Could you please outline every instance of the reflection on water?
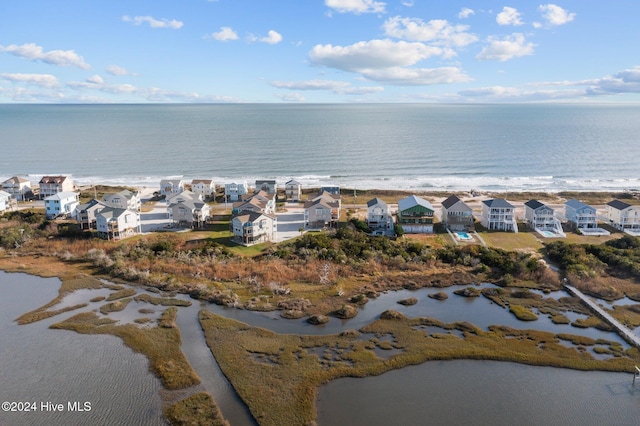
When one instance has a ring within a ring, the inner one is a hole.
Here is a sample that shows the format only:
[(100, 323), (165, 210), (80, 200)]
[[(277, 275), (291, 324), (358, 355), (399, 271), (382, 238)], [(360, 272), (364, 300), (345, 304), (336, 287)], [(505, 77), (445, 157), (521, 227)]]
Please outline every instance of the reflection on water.
[[(161, 411), (160, 382), (148, 372), (148, 363), (145, 357), (130, 350), (117, 337), (102, 335), (88, 336), (69, 331), (48, 329), (49, 325), (73, 314), (57, 317), (27, 325), (18, 326), (14, 320), (22, 314), (43, 305), (56, 297), (61, 283), (56, 279), (45, 279), (24, 274), (11, 274), (0, 271), (0, 390), (0, 401), (27, 401), (36, 402), (37, 412), (22, 413), (0, 412), (0, 425), (73, 425), (108, 424), (165, 425)], [(71, 412), (67, 411), (67, 402), (91, 402), (91, 411)], [(40, 408), (41, 402), (63, 403), (65, 408), (64, 412), (43, 412)]]
[(632, 386), (632, 375), (623, 373), (588, 372), (487, 361), (433, 361), (392, 371), (376, 377), (337, 379), (320, 388), (318, 399), (318, 425), (344, 424), (381, 425), (397, 424), (454, 425), (606, 425), (632, 425), (640, 423), (640, 384), (635, 390)]

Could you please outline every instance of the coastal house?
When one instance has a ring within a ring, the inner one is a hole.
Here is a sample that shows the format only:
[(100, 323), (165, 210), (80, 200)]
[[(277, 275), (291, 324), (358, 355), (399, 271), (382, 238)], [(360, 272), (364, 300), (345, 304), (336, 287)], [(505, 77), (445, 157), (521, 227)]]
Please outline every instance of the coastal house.
[(472, 209), (458, 197), (455, 195), (451, 195), (441, 203), (441, 214), (442, 222), (446, 227), (452, 231), (463, 231), (467, 232), (474, 229), (474, 218)]
[(215, 198), (216, 191), (216, 187), (214, 181), (210, 179), (193, 179), (191, 185), (191, 191), (201, 196), (203, 200), (208, 199)]
[(168, 197), (172, 195), (179, 194), (185, 190), (184, 185), (184, 181), (181, 179), (163, 179), (160, 183), (160, 194), (163, 196)]
[(73, 180), (68, 176), (61, 176), (43, 176), (39, 182), (39, 195), (41, 199), (44, 199), (55, 194), (62, 192), (73, 192), (75, 188)]
[(13, 198), (17, 201), (23, 201), (34, 198), (34, 194), (31, 186), (31, 182), (27, 179), (21, 177), (15, 176), (9, 179), (5, 180), (2, 184), (2, 190), (12, 195)]
[(0, 191), (0, 213), (2, 213), (12, 207), (13, 196), (9, 193), (5, 191), (1, 190)]
[(340, 197), (341, 196), (324, 191), (304, 204), (304, 220), (305, 228), (318, 229), (324, 228), (326, 226), (332, 226), (337, 225), (340, 217), (341, 201)]
[(105, 207), (96, 214), (96, 227), (99, 237), (110, 240), (118, 240), (135, 235), (140, 232), (140, 218), (139, 213), (131, 210), (112, 207)]
[(141, 207), (141, 200), (139, 194), (128, 190), (124, 190), (116, 193), (110, 193), (104, 194), (103, 199), (104, 203), (109, 206), (123, 209), (127, 209), (135, 211), (140, 211)]
[(412, 195), (398, 201), (397, 223), (400, 225), (405, 233), (433, 233), (433, 222), (434, 210), (430, 202), (415, 195)]
[(263, 190), (261, 190), (251, 195), (247, 194), (243, 195), (241, 201), (233, 203), (232, 210), (232, 214), (236, 215), (251, 211), (269, 214), (275, 214), (276, 199), (275, 201), (276, 195), (268, 193)]
[(551, 233), (555, 236), (565, 236), (560, 221), (555, 216), (554, 209), (537, 200), (533, 199), (524, 203), (525, 213), (525, 219), (529, 227), (545, 236), (552, 236), (547, 233)]
[(518, 232), (515, 213), (515, 207), (506, 200), (502, 198), (497, 198), (482, 201), (482, 207), (481, 224), (488, 230), (494, 230), (514, 232)]
[(268, 192), (266, 193), (271, 194), (275, 195), (277, 190), (276, 185), (276, 181), (274, 180), (256, 180), (255, 183), (255, 190), (256, 192), (263, 191)]
[(183, 226), (195, 228), (199, 228), (205, 225), (207, 220), (211, 214), (210, 206), (205, 202), (198, 199), (189, 199), (182, 199), (169, 205), (170, 212), (170, 216), (174, 223), (179, 226)]
[(78, 200), (78, 193), (67, 191), (63, 191), (49, 196), (44, 199), (46, 217), (49, 219), (57, 218), (56, 217), (69, 215), (74, 212), (79, 203)]
[(240, 200), (242, 196), (248, 193), (248, 188), (247, 183), (245, 180), (244, 182), (236, 183), (234, 182), (225, 184), (225, 201), (236, 201)]
[(605, 208), (609, 224), (619, 230), (634, 235), (640, 235), (640, 206), (636, 205), (631, 205), (625, 202), (618, 200), (613, 200), (606, 204)]
[(565, 202), (565, 215), (567, 220), (573, 228), (580, 229), (593, 229), (598, 228), (596, 209), (576, 199), (571, 199)]
[(388, 231), (393, 230), (393, 220), (386, 202), (378, 198), (375, 198), (367, 202), (367, 223), (369, 228), (373, 231)]
[(285, 196), (287, 200), (292, 202), (296, 202), (300, 201), (302, 193), (302, 187), (301, 183), (293, 179), (285, 183)]
[(335, 195), (340, 195), (340, 187), (336, 186), (322, 186), (320, 189), (320, 193), (326, 192)]
[(87, 203), (79, 204), (74, 211), (74, 215), (79, 225), (82, 230), (96, 229), (97, 227), (96, 217), (98, 212), (107, 207), (104, 203), (96, 199), (92, 199)]
[(246, 246), (276, 240), (277, 232), (277, 220), (275, 215), (253, 211), (233, 217), (231, 224), (234, 241)]

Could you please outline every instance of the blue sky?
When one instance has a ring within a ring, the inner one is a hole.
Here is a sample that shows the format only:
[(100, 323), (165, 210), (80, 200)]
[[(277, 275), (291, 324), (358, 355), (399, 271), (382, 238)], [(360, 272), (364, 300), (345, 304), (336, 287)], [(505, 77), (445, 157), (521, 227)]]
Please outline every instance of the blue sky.
[(564, 0), (551, 3), (535, 1), (337, 0), (174, 0), (170, 1), (38, 0), (0, 0), (0, 103), (50, 103), (277, 102), (640, 102), (640, 3), (636, 0)]

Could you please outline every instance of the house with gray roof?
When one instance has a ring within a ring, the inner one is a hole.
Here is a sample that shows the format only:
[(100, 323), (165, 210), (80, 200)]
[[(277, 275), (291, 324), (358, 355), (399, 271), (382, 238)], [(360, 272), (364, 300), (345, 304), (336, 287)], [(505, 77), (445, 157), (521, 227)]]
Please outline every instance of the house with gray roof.
[(524, 203), (525, 211), (525, 219), (527, 223), (532, 230), (540, 232), (543, 236), (548, 237), (552, 235), (548, 232), (555, 234), (552, 236), (565, 236), (560, 221), (555, 216), (554, 209), (537, 200), (533, 199)]
[(389, 231), (393, 230), (393, 220), (386, 202), (377, 197), (367, 202), (367, 226), (373, 231)]
[(236, 201), (240, 200), (242, 196), (248, 193), (248, 188), (247, 183), (248, 182), (244, 181), (239, 183), (233, 182), (225, 184), (225, 201)]
[(502, 198), (497, 198), (482, 201), (482, 207), (481, 224), (488, 230), (493, 230), (513, 232), (518, 232), (515, 211), (515, 207), (506, 200)]
[(450, 231), (463, 231), (467, 232), (474, 230), (474, 218), (472, 209), (458, 197), (455, 195), (451, 195), (441, 203), (441, 221)]
[(69, 191), (63, 191), (47, 197), (44, 199), (45, 209), (45, 214), (48, 219), (71, 215), (75, 210), (79, 203), (77, 193)]
[(88, 202), (78, 205), (75, 210), (74, 215), (79, 225), (82, 230), (97, 229), (97, 213), (103, 209), (108, 206), (106, 204), (96, 199), (93, 199)]
[(636, 205), (632, 205), (617, 199), (606, 204), (605, 208), (609, 224), (617, 229), (632, 235), (640, 234), (640, 206)]
[(302, 193), (302, 187), (301, 183), (293, 179), (292, 179), (285, 183), (285, 196), (287, 201), (296, 202), (300, 201)]
[(181, 193), (185, 190), (184, 183), (183, 179), (163, 179), (160, 183), (160, 194), (166, 197), (169, 197), (173, 195)]
[(571, 199), (565, 202), (565, 217), (572, 227), (578, 229), (593, 229), (598, 228), (597, 217), (597, 213), (595, 208), (576, 199)]
[(231, 227), (233, 234), (233, 240), (243, 245), (247, 246), (264, 242), (275, 241), (277, 234), (277, 220), (275, 215), (252, 211), (234, 217), (231, 221)]
[(104, 239), (113, 240), (118, 240), (136, 235), (140, 230), (140, 218), (139, 213), (131, 210), (112, 207), (105, 207), (96, 214), (96, 228), (100, 237)]
[(340, 195), (335, 194), (324, 191), (304, 204), (304, 223), (306, 228), (315, 229), (321, 229), (327, 226), (332, 226), (337, 225), (340, 217), (341, 201)]
[(405, 233), (433, 233), (433, 225), (434, 209), (430, 202), (415, 195), (412, 195), (398, 201), (397, 223), (400, 225)]
[(141, 209), (141, 200), (139, 194), (125, 189), (119, 192), (115, 193), (108, 193), (104, 194), (103, 198), (103, 202), (109, 206), (118, 208), (127, 209), (138, 211)]

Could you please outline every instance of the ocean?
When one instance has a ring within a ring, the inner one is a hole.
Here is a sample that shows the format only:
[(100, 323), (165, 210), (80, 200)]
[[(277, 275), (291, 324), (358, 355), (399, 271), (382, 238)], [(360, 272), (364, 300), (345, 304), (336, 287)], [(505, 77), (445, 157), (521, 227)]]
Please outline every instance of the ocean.
[(251, 184), (256, 179), (275, 179), (280, 185), (294, 177), (305, 186), (331, 185), (359, 189), (399, 189), (421, 191), (610, 191), (640, 189), (640, 105), (528, 104), (495, 105), (373, 104), (314, 104), (30, 105), (0, 104), (0, 180), (19, 175), (37, 182), (42, 175), (68, 174), (79, 184), (103, 184), (156, 187), (162, 178), (213, 179), (218, 184), (246, 180)]

